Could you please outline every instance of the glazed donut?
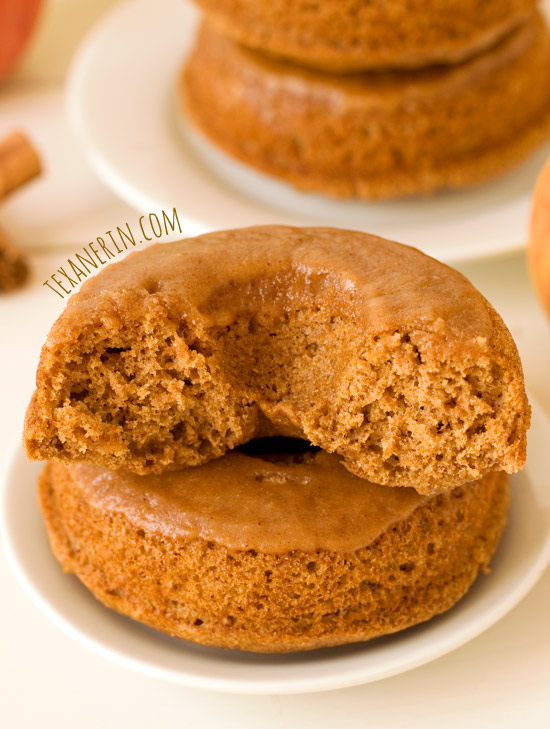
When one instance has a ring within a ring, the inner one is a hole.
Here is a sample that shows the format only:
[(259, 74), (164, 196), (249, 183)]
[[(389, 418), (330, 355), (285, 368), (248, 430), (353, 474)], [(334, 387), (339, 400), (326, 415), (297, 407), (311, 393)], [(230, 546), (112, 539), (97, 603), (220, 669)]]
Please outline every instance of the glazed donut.
[(353, 473), (376, 483), (412, 487), (425, 494), (478, 479), (494, 469), (514, 472), (523, 466), (530, 412), (525, 393), (521, 365), (514, 342), (504, 323), (485, 299), (461, 274), (411, 248), (362, 233), (337, 229), (266, 226), (212, 233), (175, 243), (155, 245), (111, 265), (83, 284), (52, 328), (43, 347), (37, 373), (37, 387), (27, 411), (24, 440), (30, 458), (65, 462), (82, 461), (114, 469), (124, 468), (140, 474), (157, 473), (205, 463), (254, 438), (269, 435), (295, 436), (342, 456), (344, 465)]
[(374, 2), (367, 0), (322, 0), (303, 2), (292, 0), (196, 0), (210, 22), (222, 34), (227, 35), (247, 46), (283, 57), (302, 65), (338, 72), (385, 68), (412, 68), (430, 65), (458, 63), (487, 48), (525, 19), (536, 6), (535, 0), (389, 0)]
[(505, 525), (508, 502), (507, 475), (495, 472), (478, 481), (432, 497), (421, 496), (412, 489), (385, 488), (357, 478), (341, 467), (338, 457), (320, 452), (273, 462), (234, 451), (203, 466), (159, 475), (139, 476), (124, 471), (113, 472), (89, 464), (47, 464), (40, 479), (40, 501), (53, 551), (65, 570), (75, 574), (104, 605), (171, 635), (208, 645), (262, 652), (289, 652), (361, 641), (401, 630), (449, 609), (466, 592), (480, 571), (485, 571)]
[(340, 197), (379, 199), (431, 193), (439, 189), (460, 188), (484, 182), (513, 167), (550, 136), (550, 36), (539, 14), (533, 14), (529, 21), (489, 51), (459, 66), (404, 72), (388, 72), (339, 76), (302, 69), (248, 50), (204, 26), (179, 82), (181, 112), (208, 140), (242, 162), (304, 190)]

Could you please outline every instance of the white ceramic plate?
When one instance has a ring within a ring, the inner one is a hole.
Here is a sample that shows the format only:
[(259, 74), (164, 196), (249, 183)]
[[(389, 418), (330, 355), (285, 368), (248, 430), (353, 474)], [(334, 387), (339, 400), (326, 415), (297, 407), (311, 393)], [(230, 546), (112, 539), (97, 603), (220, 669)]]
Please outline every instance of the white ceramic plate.
[(331, 225), (364, 230), (420, 248), (429, 254), (448, 262), (500, 254), (519, 248), (525, 243), (532, 187), (550, 149), (539, 150), (527, 162), (496, 181), (468, 191), (444, 193), (428, 198), (375, 203), (341, 202), (295, 191), (290, 187), (232, 160), (198, 135), (180, 127), (176, 110), (175, 88), (182, 61), (191, 46), (197, 22), (196, 11), (184, 0), (134, 0), (117, 5), (96, 27), (83, 44), (73, 64), (68, 85), (69, 119), (91, 163), (106, 184), (128, 203), (145, 213), (176, 206), (188, 234), (198, 234), (208, 230), (268, 223)]
[(28, 462), (20, 445), (16, 448), (5, 479), (1, 509), (1, 526), (8, 558), (19, 579), (37, 605), (60, 627), (80, 642), (100, 654), (137, 671), (185, 685), (228, 692), (257, 694), (309, 692), (340, 688), (373, 681), (409, 670), (451, 651), (479, 634), (507, 613), (535, 584), (550, 560), (550, 492), (547, 481), (550, 465), (550, 427), (540, 408), (534, 404), (532, 427), (529, 434), (529, 458), (525, 470), (511, 479), (512, 503), (509, 523), (491, 566), (490, 576), (481, 575), (467, 595), (451, 611), (424, 624), (389, 637), (351, 646), (289, 655), (258, 655), (205, 647), (168, 637), (103, 607), (74, 576), (65, 575), (51, 553), (36, 499), (36, 483), (42, 464)]

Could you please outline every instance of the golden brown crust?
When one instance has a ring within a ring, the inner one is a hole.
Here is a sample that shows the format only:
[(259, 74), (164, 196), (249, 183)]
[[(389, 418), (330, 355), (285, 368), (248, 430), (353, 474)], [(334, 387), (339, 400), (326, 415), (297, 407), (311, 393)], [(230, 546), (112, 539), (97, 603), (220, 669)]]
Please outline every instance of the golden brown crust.
[(458, 66), (412, 72), (378, 73), (337, 76), (306, 70), (251, 52), (204, 27), (182, 76), (180, 95), (185, 114), (209, 139), (236, 158), (264, 172), (285, 180), (302, 189), (336, 196), (372, 199), (431, 193), (439, 189), (464, 187), (491, 179), (519, 162), (550, 135), (550, 90), (546, 81), (550, 64), (550, 38), (540, 15), (534, 15), (531, 20), (488, 52)]
[(218, 31), (250, 47), (279, 56), (310, 67), (339, 72), (379, 68), (413, 68), (443, 63), (458, 63), (490, 46), (521, 22), (536, 5), (535, 0), (387, 0), (381, 3), (362, 0), (318, 0), (311, 2), (297, 2), (293, 0), (195, 0)]
[(516, 471), (523, 466), (529, 413), (520, 361), (510, 333), (489, 304), (463, 276), (416, 250), (361, 233), (338, 229), (267, 226), (214, 233), (177, 243), (154, 246), (104, 270), (82, 287), (52, 328), (41, 354), (36, 391), (27, 412), (24, 438), (29, 457), (67, 462), (75, 460), (142, 473), (157, 473), (206, 462), (261, 434), (301, 437), (343, 457), (347, 469), (376, 483), (414, 487), (423, 494), (450, 488), (496, 470)]
[[(505, 474), (491, 474), (479, 482), (424, 500), (410, 515), (390, 524), (368, 545), (353, 552), (337, 552), (319, 548), (315, 552), (295, 551), (275, 553), (227, 548), (223, 543), (181, 533), (174, 535), (132, 508), (125, 510), (123, 501), (103, 499), (99, 505), (90, 503), (91, 490), (82, 489), (71, 467), (48, 463), (40, 480), (40, 501), (53, 551), (65, 570), (76, 574), (102, 603), (122, 613), (172, 635), (208, 645), (262, 652), (288, 652), (362, 641), (401, 630), (449, 609), (468, 589), (480, 570), (485, 571), (504, 529), (509, 496)], [(322, 501), (313, 503), (312, 508), (322, 508)]]

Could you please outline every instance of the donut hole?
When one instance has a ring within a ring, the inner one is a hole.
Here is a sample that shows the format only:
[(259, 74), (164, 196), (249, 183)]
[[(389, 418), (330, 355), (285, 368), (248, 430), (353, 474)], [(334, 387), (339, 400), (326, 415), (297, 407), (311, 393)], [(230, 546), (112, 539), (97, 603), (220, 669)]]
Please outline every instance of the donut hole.
[(251, 457), (274, 463), (303, 463), (309, 461), (320, 448), (303, 439), (281, 436), (273, 436), (254, 439), (236, 449), (242, 453)]

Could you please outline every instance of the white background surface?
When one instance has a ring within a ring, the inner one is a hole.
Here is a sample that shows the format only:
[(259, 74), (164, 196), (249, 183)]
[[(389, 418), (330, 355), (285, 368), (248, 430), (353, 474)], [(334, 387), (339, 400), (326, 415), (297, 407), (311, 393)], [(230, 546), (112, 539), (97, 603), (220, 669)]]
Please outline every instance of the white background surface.
[[(0, 725), (1, 729), (68, 728), (144, 729), (149, 727), (202, 729), (303, 728), (405, 727), (410, 728), (514, 727), (545, 728), (550, 727), (550, 573), (546, 573), (528, 597), (503, 620), (469, 644), (428, 665), (405, 674), (362, 687), (326, 693), (291, 697), (261, 697), (229, 696), (185, 688), (146, 678), (110, 663), (73, 642), (42, 616), (16, 583), (0, 551)], [(59, 132), (50, 136), (43, 127), (49, 116), (34, 111), (44, 89), (27, 80), (33, 71), (0, 95), (0, 134), (20, 119), (29, 133), (47, 141), (48, 173), (0, 208), (0, 226), (5, 214), (10, 233), (35, 250), (33, 282), (21, 292), (0, 298), (0, 468), (13, 440), (19, 439), (24, 411), (31, 392), (39, 349), (52, 322), (65, 303), (41, 284), (68, 255), (113, 226), (138, 217), (100, 185), (76, 154), (62, 153), (70, 145), (59, 105), (57, 121), (46, 122)], [(502, 313), (520, 349), (529, 387), (550, 414), (550, 331), (533, 296), (523, 256), (519, 256), (459, 266)], [(68, 225), (72, 207), (77, 211)], [(63, 245), (54, 252), (51, 245)]]

